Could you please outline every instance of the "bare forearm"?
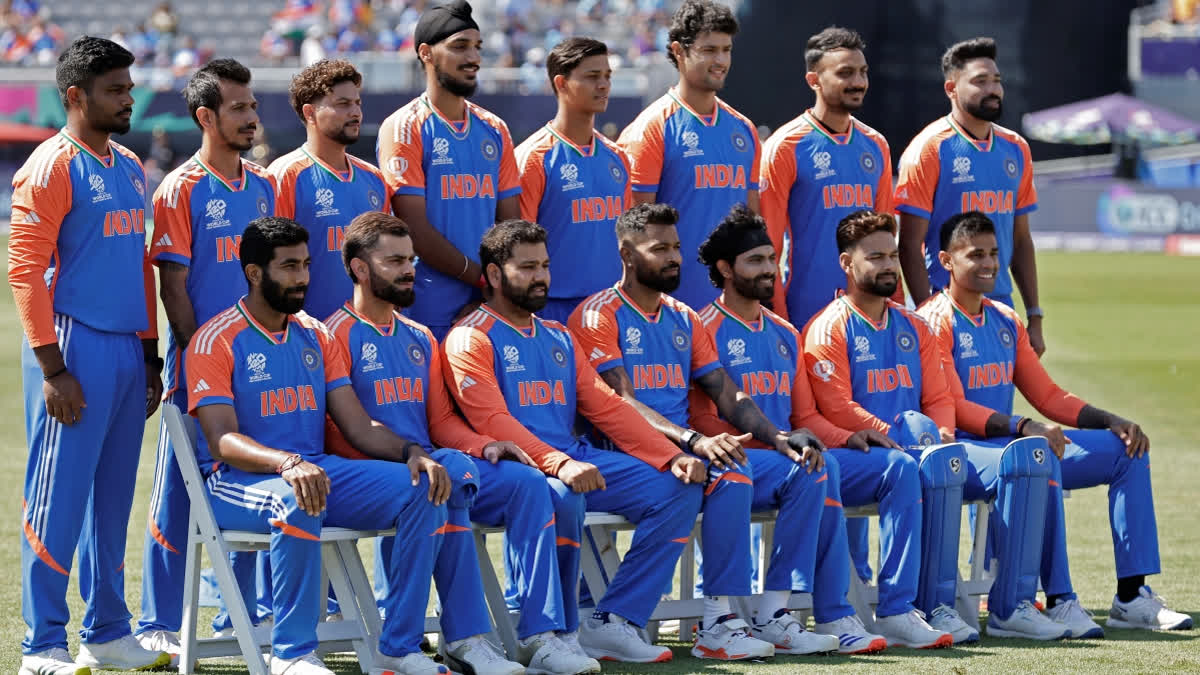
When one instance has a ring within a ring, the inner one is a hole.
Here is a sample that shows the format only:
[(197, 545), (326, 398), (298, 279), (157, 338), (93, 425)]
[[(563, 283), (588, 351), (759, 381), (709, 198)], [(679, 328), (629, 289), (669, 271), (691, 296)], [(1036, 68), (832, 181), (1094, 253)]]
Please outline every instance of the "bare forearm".
[(1117, 416), (1109, 412), (1090, 405), (1085, 405), (1080, 411), (1077, 419), (1076, 426), (1082, 429), (1103, 429), (1112, 426), (1114, 420)]
[(774, 445), (779, 432), (778, 428), (770, 422), (750, 397), (738, 392), (741, 396), (737, 396), (728, 412), (719, 406), (722, 416), (729, 420), (741, 433), (750, 433), (758, 441), (770, 447)]
[(931, 295), (931, 288), (926, 267), (923, 246), (928, 224), (928, 220), (907, 214), (901, 214), (898, 244), (902, 273), (915, 305), (919, 305)]
[(32, 349), (44, 376), (50, 376), (62, 370), (66, 367), (64, 358), (57, 342), (53, 342)]
[(188, 269), (182, 265), (160, 262), (160, 280), (161, 286), (160, 295), (170, 328), (180, 350), (186, 348), (198, 328), (193, 305), (187, 292), (186, 285)]
[(221, 462), (250, 473), (275, 473), (279, 466), (293, 454), (288, 452), (267, 447), (247, 436), (237, 432), (228, 432), (221, 435), (217, 444), (211, 447), (218, 448), (214, 458)]
[(1031, 237), (1027, 234), (1024, 236), (1015, 236), (1013, 244), (1013, 255), (1011, 265), (1013, 278), (1026, 307), (1040, 307), (1036, 263), (1036, 255)]
[(673, 423), (652, 408), (637, 399), (630, 381), (623, 368), (613, 368), (599, 374), (601, 378), (623, 399), (634, 407), (637, 411), (653, 428), (676, 444), (680, 443), (685, 429)]
[(431, 265), (445, 275), (470, 283), (479, 278), (482, 273), (480, 266), (459, 250), (430, 224), (425, 214), (423, 198), (397, 195), (393, 201), (394, 212), (408, 225), (411, 232), (415, 251), (423, 263)]
[(403, 438), (390, 431), (386, 426), (372, 424), (351, 435), (347, 435), (347, 439), (353, 447), (361, 452), (377, 459), (400, 462), (407, 462), (409, 446), (421, 447), (414, 442)]

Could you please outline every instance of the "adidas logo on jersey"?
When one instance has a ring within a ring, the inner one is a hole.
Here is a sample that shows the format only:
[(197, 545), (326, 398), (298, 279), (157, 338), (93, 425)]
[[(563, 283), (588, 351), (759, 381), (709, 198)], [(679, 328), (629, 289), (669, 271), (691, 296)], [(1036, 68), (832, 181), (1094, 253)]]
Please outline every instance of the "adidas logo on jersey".
[(459, 388), (461, 392), (467, 388), (476, 384), (476, 382), (473, 378), (468, 375), (463, 378), (461, 382)]
[(160, 247), (169, 247), (173, 245), (172, 241), (167, 233), (164, 233), (162, 237), (157, 240), (154, 245)]
[(204, 379), (200, 379), (191, 393), (200, 393), (211, 390), (209, 386)]
[(606, 353), (598, 348), (593, 348), (593, 349), (589, 356), (589, 360), (597, 360), (607, 357)]

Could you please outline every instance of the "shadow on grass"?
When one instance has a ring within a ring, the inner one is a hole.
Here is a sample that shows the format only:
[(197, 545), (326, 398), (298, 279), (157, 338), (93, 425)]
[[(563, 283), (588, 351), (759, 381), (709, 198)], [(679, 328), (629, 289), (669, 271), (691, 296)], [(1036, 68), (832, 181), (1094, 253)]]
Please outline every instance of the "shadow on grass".
[[(1109, 628), (1105, 626), (1106, 639), (1112, 641), (1135, 642), (1165, 642), (1170, 643), (1195, 640), (1200, 637), (1200, 631), (1195, 628), (1177, 631), (1155, 631), (1136, 629)], [(1098, 611), (1093, 613), (1095, 620), (1103, 626), (1107, 623), (1108, 611)], [(1200, 613), (1187, 613), (1192, 619), (1194, 626), (1200, 625)]]

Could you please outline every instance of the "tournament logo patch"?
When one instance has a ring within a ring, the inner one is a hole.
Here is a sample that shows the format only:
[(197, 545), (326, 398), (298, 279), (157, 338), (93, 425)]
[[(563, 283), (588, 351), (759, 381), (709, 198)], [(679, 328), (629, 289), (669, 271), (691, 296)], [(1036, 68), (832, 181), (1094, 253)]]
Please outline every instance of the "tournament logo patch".
[(684, 331), (677, 329), (672, 334), (672, 344), (680, 351), (685, 351), (689, 349), (690, 345), (690, 338)]
[(246, 361), (246, 367), (250, 372), (248, 380), (252, 383), (269, 380), (271, 379), (271, 375), (266, 372), (267, 360), (265, 354), (258, 352), (248, 354)]
[(1015, 159), (1011, 158), (1006, 158), (1003, 164), (1005, 172), (1010, 178), (1016, 178), (1018, 171), (1018, 165)]
[(311, 372), (317, 370), (321, 365), (319, 356), (316, 350), (312, 348), (305, 348), (302, 352), (302, 360), (306, 368), (308, 368)]
[(739, 152), (746, 152), (749, 148), (750, 145), (748, 140), (743, 132), (734, 132), (731, 137), (732, 146)]
[(896, 340), (897, 347), (903, 352), (912, 352), (917, 346), (917, 341), (915, 337), (912, 333), (906, 331), (898, 333)]
[(382, 203), (382, 199), (378, 192), (374, 190), (369, 190), (367, 196), (372, 209), (378, 210)]
[(862, 169), (868, 173), (874, 173), (876, 169), (877, 163), (875, 157), (869, 152), (864, 152), (860, 158), (860, 165)]
[(998, 336), (1001, 342), (1006, 348), (1011, 347), (1014, 343), (1013, 334), (1006, 328), (1001, 327), (998, 331)]
[(418, 366), (424, 365), (425, 361), (425, 354), (418, 344), (412, 344), (408, 347), (407, 352), (408, 356), (413, 363)]
[(362, 370), (363, 373), (371, 372), (383, 368), (383, 364), (378, 361), (378, 347), (373, 343), (367, 342), (362, 345), (360, 358), (364, 363)]
[(567, 361), (567, 357), (564, 350), (558, 346), (554, 346), (551, 350), (551, 356), (556, 364), (561, 367), (565, 367)]
[(482, 143), (480, 149), (481, 153), (486, 160), (490, 161), (496, 159), (498, 153), (496, 143), (490, 139), (485, 139)]

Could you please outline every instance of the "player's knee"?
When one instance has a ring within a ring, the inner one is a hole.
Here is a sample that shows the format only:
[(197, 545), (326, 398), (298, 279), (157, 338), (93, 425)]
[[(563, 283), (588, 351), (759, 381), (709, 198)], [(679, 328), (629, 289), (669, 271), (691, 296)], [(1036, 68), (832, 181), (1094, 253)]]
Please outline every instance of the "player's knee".
[[(840, 465), (833, 453), (827, 452), (823, 452), (824, 465), (824, 472), (827, 481), (834, 485), (840, 485)], [(821, 480), (818, 476), (817, 480)]]
[[(920, 489), (919, 467), (916, 458), (901, 450), (891, 449), (885, 451), (886, 466), (883, 476), (883, 482), (889, 491), (899, 490), (910, 491), (914, 494)], [(879, 452), (882, 450), (876, 449), (872, 452)]]
[(468, 509), (472, 507), (479, 487), (478, 471), (470, 457), (459, 451), (450, 449), (439, 449), (432, 455), (433, 459), (442, 465), (446, 470), (451, 482), (451, 495), (447, 504), (453, 508)]
[(959, 442), (928, 448), (922, 452), (919, 462), (920, 482), (923, 488), (930, 489), (939, 489), (960, 487), (965, 483), (967, 475), (966, 466), (967, 459), (964, 446)]
[(1053, 478), (1061, 475), (1057, 458), (1050, 449), (1046, 440), (1040, 437), (1030, 437), (1015, 440), (1005, 447), (1000, 456), (999, 475), (1005, 479), (1013, 479), (1037, 477)]
[(565, 492), (556, 492), (552, 501), (556, 520), (562, 527), (568, 523), (581, 528), (586, 517), (586, 496), (582, 493), (578, 493), (569, 490)]

